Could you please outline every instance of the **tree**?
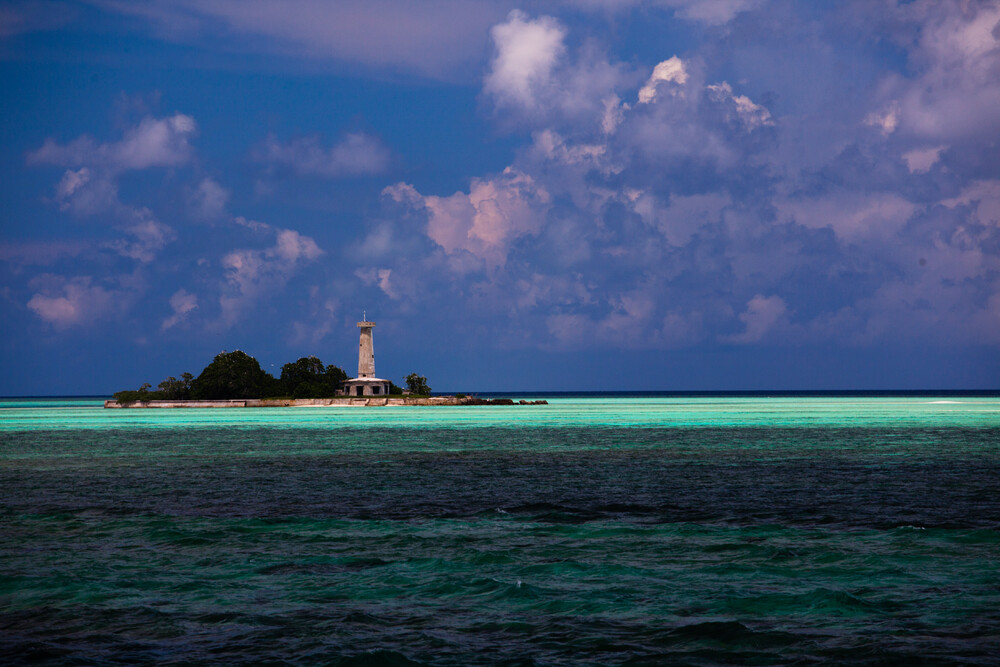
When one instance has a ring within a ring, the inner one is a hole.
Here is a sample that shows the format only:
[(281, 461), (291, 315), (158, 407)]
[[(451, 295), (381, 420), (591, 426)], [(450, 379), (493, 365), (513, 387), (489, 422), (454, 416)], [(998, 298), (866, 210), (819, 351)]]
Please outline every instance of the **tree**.
[(431, 393), (431, 389), (427, 384), (427, 378), (416, 373), (412, 373), (405, 377), (405, 379), (410, 394), (423, 395), (428, 395)]
[(340, 389), (344, 381), (346, 381), (349, 377), (345, 371), (339, 367), (331, 364), (327, 366), (324, 372), (325, 382), (334, 389), (334, 396), (336, 391)]
[(262, 370), (257, 360), (241, 351), (219, 353), (196, 379), (191, 373), (182, 373), (180, 379), (170, 376), (160, 382), (156, 391), (150, 391), (151, 385), (147, 383), (138, 389), (115, 392), (114, 397), (122, 404), (153, 400), (211, 400), (289, 396), (297, 398), (325, 398), (335, 396), (348, 376), (342, 369), (334, 365), (324, 365), (316, 356), (304, 357), (283, 366), (280, 379)]
[(193, 375), (186, 372), (182, 374), (180, 381), (172, 376), (168, 376), (165, 380), (159, 383), (157, 393), (159, 398), (170, 400), (186, 400), (190, 398), (191, 392), (191, 383), (193, 379)]
[(309, 385), (317, 383), (324, 372), (325, 368), (321, 360), (314, 356), (300, 358), (294, 362), (287, 363), (282, 366), (280, 378), (284, 392), (288, 395), (296, 396), (296, 390), (303, 385)]
[(223, 352), (216, 356), (213, 360), (191, 384), (191, 398), (206, 400), (248, 398), (260, 398), (267, 392), (275, 378), (262, 370), (257, 360), (243, 352), (238, 350), (233, 352)]
[(295, 398), (323, 398), (332, 397), (336, 395), (347, 375), (343, 370), (334, 365), (324, 366), (320, 359), (314, 356), (300, 358), (296, 362), (285, 364), (282, 368), (280, 379), (284, 393)]

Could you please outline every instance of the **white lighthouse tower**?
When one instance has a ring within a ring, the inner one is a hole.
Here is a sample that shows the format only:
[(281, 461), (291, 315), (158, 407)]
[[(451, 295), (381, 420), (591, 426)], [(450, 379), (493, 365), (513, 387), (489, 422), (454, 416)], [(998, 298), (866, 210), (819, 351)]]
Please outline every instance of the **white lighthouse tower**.
[(344, 391), (347, 396), (388, 396), (390, 381), (375, 377), (373, 335), (373, 329), (377, 323), (366, 320), (356, 323), (360, 330), (358, 369), (357, 377), (344, 382)]

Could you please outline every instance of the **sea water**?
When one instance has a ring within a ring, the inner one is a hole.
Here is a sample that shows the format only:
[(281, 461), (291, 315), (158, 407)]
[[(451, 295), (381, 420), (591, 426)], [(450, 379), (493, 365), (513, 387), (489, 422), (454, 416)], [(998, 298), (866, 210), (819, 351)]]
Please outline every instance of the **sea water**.
[(872, 663), (996, 664), (1000, 659), (1000, 401), (996, 397), (615, 397), (553, 398), (541, 406), (159, 410), (103, 410), (100, 401), (0, 401), (0, 661), (7, 664), (254, 663), (373, 665), (534, 665)]

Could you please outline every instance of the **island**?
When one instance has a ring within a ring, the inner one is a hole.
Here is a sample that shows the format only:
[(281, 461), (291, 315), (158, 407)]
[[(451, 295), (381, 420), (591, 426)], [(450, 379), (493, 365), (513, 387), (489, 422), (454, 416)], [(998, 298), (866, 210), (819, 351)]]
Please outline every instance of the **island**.
[(160, 382), (156, 390), (150, 391), (152, 385), (145, 383), (137, 390), (118, 391), (104, 403), (104, 408), (232, 408), (353, 406), (357, 407), (406, 406), (545, 405), (547, 400), (514, 400), (510, 398), (483, 398), (461, 394), (433, 397), (425, 376), (410, 372), (405, 378), (406, 390), (387, 380), (376, 377), (374, 369), (374, 346), (372, 330), (376, 323), (365, 319), (357, 324), (360, 330), (358, 376), (350, 379), (344, 370), (334, 365), (326, 365), (316, 356), (303, 357), (294, 362), (284, 364), (277, 378), (263, 370), (255, 358), (240, 350), (220, 352), (197, 377), (185, 372), (178, 378), (171, 376)]

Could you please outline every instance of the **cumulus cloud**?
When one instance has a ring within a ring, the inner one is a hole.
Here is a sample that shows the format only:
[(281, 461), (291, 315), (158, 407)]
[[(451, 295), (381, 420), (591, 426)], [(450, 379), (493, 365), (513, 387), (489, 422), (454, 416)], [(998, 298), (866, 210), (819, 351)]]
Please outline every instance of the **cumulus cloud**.
[(883, 76), (878, 99), (881, 107), (872, 111), (866, 120), (888, 134), (897, 131), (928, 142), (947, 142), (968, 141), (987, 132), (993, 134), (1000, 130), (1000, 118), (995, 111), (1000, 105), (1000, 17), (1000, 5), (994, 2), (970, 2), (963, 0), (917, 0), (916, 2), (893, 4), (888, 14), (890, 21), (876, 25), (906, 47), (914, 77), (893, 72)]
[(367, 285), (376, 285), (385, 295), (394, 300), (400, 300), (401, 294), (396, 288), (392, 279), (392, 269), (385, 269), (374, 268), (370, 269), (359, 269), (354, 273), (359, 278)]
[(564, 43), (568, 31), (555, 17), (543, 16), (532, 19), (519, 10), (513, 10), (505, 22), (497, 25), (490, 32), (495, 50), (482, 90), (491, 100), (497, 110), (536, 124), (546, 122), (555, 117), (570, 118), (593, 124), (595, 111), (600, 109), (606, 117), (597, 123), (613, 123), (615, 91), (631, 78), (623, 67), (612, 63), (592, 44), (584, 44), (572, 57)]
[(895, 193), (863, 193), (847, 191), (832, 193), (826, 196), (774, 201), (777, 209), (800, 225), (811, 228), (831, 228), (840, 238), (851, 242), (874, 238), (888, 239), (897, 234), (920, 207)]
[(953, 209), (957, 207), (967, 207), (972, 213), (972, 220), (985, 227), (1000, 228), (1000, 180), (978, 180), (966, 185), (957, 196), (942, 200), (941, 205)]
[[(678, 347), (703, 344), (763, 345), (779, 342), (873, 345), (903, 338), (995, 342), (1000, 295), (1000, 191), (990, 147), (1000, 138), (995, 3), (957, 2), (856, 3), (842, 11), (825, 7), (803, 11), (794, 3), (772, 4), (773, 13), (754, 13), (755, 2), (735, 0), (668, 0), (675, 15), (708, 25), (704, 32), (728, 37), (707, 46), (695, 36), (680, 55), (644, 53), (617, 63), (600, 45), (601, 30), (571, 35), (585, 20), (504, 12), (477, 39), (493, 41), (480, 98), (499, 125), (531, 137), (505, 163), (508, 167), (471, 176), (460, 192), (401, 182), (383, 189), (383, 211), (343, 247), (345, 295), (352, 289), (390, 301), (399, 312), (461, 313), (471, 339), (491, 336), (507, 345), (566, 347)], [(85, 138), (64, 144), (51, 140), (28, 157), (34, 163), (62, 166), (54, 201), (79, 216), (113, 210), (121, 171), (190, 161), (190, 133), (163, 125), (160, 135), (139, 125), (107, 145)], [(261, 247), (223, 253), (222, 323), (232, 324), (282, 289), (323, 254), (317, 242), (296, 232), (237, 217), (235, 222), (262, 239)], [(356, 133), (331, 144), (316, 137), (284, 141), (269, 137), (257, 153), (267, 172), (335, 178), (385, 171), (390, 154), (376, 139)], [(219, 2), (204, 10), (178, 1), (154, 6), (192, 19), (195, 31), (210, 21), (222, 21), (241, 36), (266, 30), (253, 22), (272, 12), (251, 2), (252, 20), (231, 17)], [(145, 262), (169, 236), (150, 225), (143, 236), (137, 205), (116, 218), (131, 240), (112, 249)], [(295, 324), (297, 339), (308, 340), (307, 323), (328, 332), (338, 306), (318, 288), (306, 293), (314, 312)], [(226, 191), (211, 178), (191, 188), (191, 211), (226, 217)], [(907, 60), (886, 57), (884, 43), (845, 29), (845, 13), (876, 25)], [(62, 283), (39, 291), (35, 306), (57, 319), (70, 290)], [(186, 318), (191, 295), (181, 296), (171, 317)], [(621, 5), (653, 12), (652, 5), (624, 0)], [(809, 53), (831, 69), (814, 69), (814, 59), (789, 57)]]
[(82, 167), (76, 170), (70, 169), (66, 171), (56, 187), (56, 201), (60, 209), (81, 216), (91, 216), (119, 209), (118, 188), (114, 180), (106, 174), (102, 173), (97, 174), (87, 167)]
[(786, 304), (781, 297), (774, 295), (766, 297), (758, 294), (747, 302), (745, 311), (739, 314), (739, 320), (744, 323), (745, 329), (742, 333), (721, 337), (724, 342), (743, 344), (755, 343), (759, 342), (773, 330), (786, 313)]
[(226, 208), (230, 195), (229, 191), (212, 178), (205, 177), (188, 193), (189, 206), (194, 217), (203, 220), (215, 220), (226, 216)]
[(86, 166), (103, 168), (113, 172), (127, 170), (177, 166), (189, 162), (193, 153), (190, 141), (197, 129), (195, 122), (190, 116), (178, 113), (173, 116), (159, 119), (146, 116), (137, 126), (126, 131), (122, 139), (116, 142), (98, 143), (91, 137), (83, 136), (67, 144), (60, 144), (51, 138), (46, 139), (40, 148), (28, 154), (27, 159), (29, 165), (49, 164), (72, 167)]
[(160, 330), (165, 331), (185, 321), (190, 313), (192, 311), (198, 307), (198, 300), (197, 295), (190, 293), (183, 289), (180, 289), (171, 296), (169, 303), (173, 311), (172, 315), (163, 320)]
[[(586, 88), (591, 102), (577, 106), (584, 114), (565, 113), (566, 83), (591, 70), (623, 71), (594, 52), (575, 58), (564, 47), (543, 49), (528, 67), (511, 71), (532, 72), (531, 76), (499, 78), (507, 64), (501, 56), (514, 38), (500, 30), (497, 57), (483, 89), (491, 92), (498, 109), (521, 118), (528, 108), (541, 128), (533, 133), (531, 145), (501, 175), (473, 179), (468, 191), (445, 196), (425, 194), (402, 182), (384, 190), (387, 199), (423, 215), (425, 235), (445, 254), (444, 271), (481, 277), (470, 287), (478, 310), (491, 303), (495, 312), (543, 314), (544, 338), (569, 347), (605, 344), (670, 347), (703, 341), (708, 331), (738, 318), (730, 304), (718, 294), (719, 284), (733, 274), (722, 257), (706, 258), (712, 246), (736, 253), (750, 248), (760, 254), (754, 231), (733, 228), (733, 239), (718, 236), (728, 225), (723, 212), (735, 204), (726, 191), (693, 192), (663, 176), (671, 172), (649, 168), (651, 162), (675, 161), (680, 181), (697, 155), (718, 186), (728, 180), (719, 167), (733, 168), (760, 147), (741, 138), (777, 125), (767, 108), (723, 82), (706, 86), (679, 57), (671, 57), (640, 77), (618, 77), (616, 85), (634, 81), (633, 95), (642, 101), (633, 106), (599, 88)], [(546, 45), (563, 44), (565, 30), (550, 21), (538, 22), (516, 12), (501, 27), (515, 36), (529, 28), (551, 38)], [(395, 299), (409, 299), (393, 287), (397, 265), (380, 255), (381, 266), (364, 267), (357, 275)], [(406, 232), (403, 228), (376, 227), (365, 247)], [(559, 271), (579, 276), (567, 280)], [(756, 263), (769, 267), (767, 257)]]
[(84, 217), (101, 217), (112, 222), (117, 228), (126, 233), (125, 237), (106, 242), (104, 246), (123, 256), (147, 263), (152, 261), (160, 250), (177, 236), (174, 229), (158, 220), (149, 208), (125, 205), (119, 199), (116, 181), (105, 173), (95, 174), (90, 168), (83, 167), (77, 170), (67, 170), (56, 187), (56, 200), (60, 209)]
[(157, 220), (147, 208), (132, 210), (132, 220), (122, 227), (127, 234), (125, 238), (109, 242), (107, 246), (123, 256), (145, 263), (151, 262), (155, 259), (157, 252), (176, 237), (173, 228)]
[(390, 160), (390, 152), (379, 139), (363, 133), (352, 133), (346, 135), (339, 143), (329, 148), (324, 147), (318, 137), (309, 137), (282, 143), (272, 136), (268, 138), (260, 152), (260, 157), (272, 173), (285, 169), (300, 175), (309, 175), (331, 178), (377, 174), (386, 170)]
[[(420, 221), (416, 224), (381, 224), (371, 227), (357, 276), (403, 306), (445, 294), (466, 311), (494, 321), (494, 334), (527, 346), (548, 340), (553, 347), (621, 346), (675, 347), (709, 342), (749, 345), (780, 341), (869, 344), (890, 340), (895, 332), (880, 311), (927, 331), (960, 314), (961, 322), (990, 322), (985, 309), (1000, 288), (993, 274), (997, 252), (983, 250), (1000, 241), (994, 180), (957, 189), (953, 184), (908, 181), (945, 174), (953, 145), (904, 139), (905, 105), (876, 84), (871, 90), (870, 122), (879, 133), (857, 132), (861, 116), (821, 110), (823, 123), (855, 139), (830, 156), (810, 156), (806, 162), (781, 142), (798, 140), (787, 120), (749, 93), (754, 82), (711, 79), (704, 59), (671, 57), (632, 76), (597, 51), (574, 51), (563, 24), (514, 13), (493, 33), (497, 51), (483, 87), (500, 119), (528, 120), (532, 138), (502, 175), (473, 178), (469, 190), (447, 195), (425, 192), (403, 182), (385, 189), (384, 196)], [(592, 70), (618, 72), (613, 86), (578, 89), (589, 100), (566, 113), (567, 83)], [(417, 260), (441, 274), (422, 273), (433, 285), (423, 292), (401, 293), (397, 286)], [(418, 229), (435, 247), (409, 246), (406, 261), (394, 261), (395, 249)], [(516, 46), (521, 33), (541, 35), (535, 50)], [(446, 283), (445, 276), (462, 275), (461, 288)]]
[(257, 300), (280, 290), (301, 266), (317, 259), (325, 253), (313, 239), (290, 229), (272, 229), (276, 240), (273, 246), (261, 250), (249, 249), (238, 249), (227, 254), (221, 259), (225, 275), (226, 291), (220, 299), (222, 325), (228, 327), (238, 321)]
[(107, 242), (105, 246), (124, 256), (146, 263), (151, 262), (162, 248), (177, 235), (172, 227), (158, 220), (148, 207), (127, 205), (119, 199), (118, 181), (123, 172), (158, 167), (174, 167), (191, 162), (194, 151), (189, 141), (196, 131), (196, 124), (191, 117), (178, 113), (173, 116), (159, 119), (147, 116), (137, 126), (127, 129), (120, 141), (99, 143), (89, 136), (82, 136), (65, 145), (48, 138), (41, 147), (27, 154), (28, 165), (56, 165), (69, 167), (55, 187), (55, 201), (61, 210), (83, 217), (98, 217), (109, 222), (126, 233), (126, 237)]
[(946, 144), (932, 147), (916, 149), (903, 153), (902, 157), (911, 173), (926, 173), (939, 161), (941, 152), (947, 148)]
[(564, 39), (567, 31), (554, 18), (545, 16), (531, 21), (522, 11), (513, 10), (506, 22), (493, 27), (490, 32), (496, 47), (496, 53), (489, 72), (485, 79), (484, 90), (495, 97), (499, 105), (518, 105), (531, 109), (540, 104), (536, 98), (538, 89), (548, 87), (557, 61), (565, 52)]
[(421, 195), (411, 186), (399, 183), (385, 192), (398, 202), (408, 202), (411, 206), (425, 208), (428, 218), (426, 232), (429, 237), (449, 254), (468, 253), (484, 262), (487, 268), (494, 269), (503, 265), (512, 244), (522, 237), (536, 235), (540, 232), (550, 197), (544, 188), (539, 187), (531, 177), (508, 167), (500, 176), (488, 179), (474, 179), (468, 193), (459, 192), (447, 197)]
[(45, 322), (59, 329), (90, 325), (123, 308), (131, 297), (124, 291), (95, 284), (91, 276), (80, 276), (69, 278), (48, 274), (44, 274), (33, 280), (33, 284), (39, 289), (27, 303), (27, 307)]
[(729, 83), (723, 82), (706, 86), (707, 97), (722, 107), (725, 119), (729, 124), (741, 126), (746, 129), (751, 131), (770, 126), (775, 124), (769, 110), (760, 105), (755, 103), (747, 96), (734, 94), (733, 90)]
[(878, 128), (883, 135), (889, 135), (893, 133), (899, 125), (900, 107), (898, 102), (894, 101), (886, 107), (877, 111), (874, 111), (867, 115), (864, 121), (866, 125)]
[(689, 76), (683, 61), (675, 55), (669, 59), (658, 63), (644, 86), (638, 91), (638, 103), (643, 104), (648, 104), (656, 99), (659, 84), (663, 83), (670, 84), (666, 87), (670, 94), (683, 94), (683, 86), (687, 83)]
[(722, 211), (733, 203), (727, 195), (715, 193), (684, 196), (672, 194), (667, 202), (661, 201), (655, 194), (636, 190), (631, 190), (626, 193), (625, 201), (632, 210), (637, 213), (646, 224), (655, 229), (673, 246), (682, 247), (688, 244), (699, 230), (706, 226), (719, 224), (722, 220)]

